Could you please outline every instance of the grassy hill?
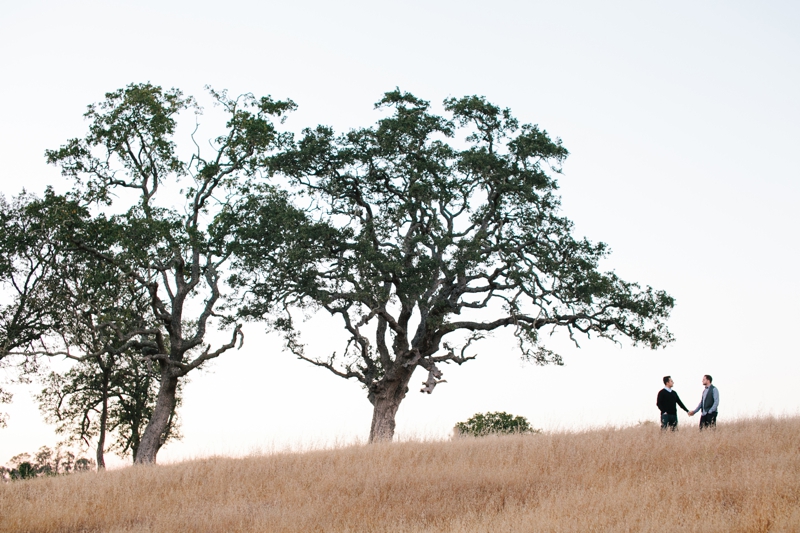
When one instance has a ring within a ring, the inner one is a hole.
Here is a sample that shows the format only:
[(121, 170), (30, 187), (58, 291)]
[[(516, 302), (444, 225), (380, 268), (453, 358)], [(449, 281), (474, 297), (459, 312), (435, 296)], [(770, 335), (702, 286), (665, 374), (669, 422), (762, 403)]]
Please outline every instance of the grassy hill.
[(715, 431), (698, 432), (692, 419), (691, 428), (685, 418), (680, 432), (662, 434), (656, 425), (571, 433), (460, 439), (447, 442), (410, 442), (241, 458), (213, 458), (163, 466), (143, 467), (0, 484), (0, 531), (49, 532), (406, 532), (795, 532), (800, 531), (800, 418), (743, 420), (720, 425)]

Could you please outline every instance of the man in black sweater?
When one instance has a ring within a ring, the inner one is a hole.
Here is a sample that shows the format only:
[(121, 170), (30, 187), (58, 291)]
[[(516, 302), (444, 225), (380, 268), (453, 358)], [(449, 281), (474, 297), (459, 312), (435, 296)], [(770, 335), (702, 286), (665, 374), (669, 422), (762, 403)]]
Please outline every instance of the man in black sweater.
[(657, 398), (657, 405), (661, 414), (661, 427), (663, 431), (668, 428), (673, 431), (677, 429), (678, 418), (677, 417), (677, 406), (679, 406), (686, 412), (690, 411), (684, 405), (676, 392), (672, 389), (674, 382), (670, 376), (665, 376), (663, 380), (665, 388), (659, 391)]

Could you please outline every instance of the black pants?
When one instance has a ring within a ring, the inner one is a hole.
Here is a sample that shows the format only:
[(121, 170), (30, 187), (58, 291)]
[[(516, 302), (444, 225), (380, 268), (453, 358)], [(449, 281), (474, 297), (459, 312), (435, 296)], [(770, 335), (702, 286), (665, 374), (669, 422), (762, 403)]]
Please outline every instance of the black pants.
[(677, 428), (678, 423), (678, 419), (677, 414), (672, 414), (662, 413), (661, 418), (661, 429), (665, 430), (669, 428), (670, 430), (675, 431)]
[(700, 422), (700, 426), (699, 426), (701, 430), (705, 428), (712, 427), (716, 427), (717, 411), (711, 412), (705, 415), (701, 415)]

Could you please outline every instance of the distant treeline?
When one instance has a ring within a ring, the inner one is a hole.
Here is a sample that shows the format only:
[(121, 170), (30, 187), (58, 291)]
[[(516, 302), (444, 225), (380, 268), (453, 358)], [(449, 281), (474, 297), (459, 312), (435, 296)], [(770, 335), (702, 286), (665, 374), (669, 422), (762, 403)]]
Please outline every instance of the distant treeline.
[(72, 451), (63, 449), (59, 446), (55, 451), (44, 445), (34, 454), (25, 453), (19, 454), (11, 458), (6, 466), (0, 466), (0, 479), (5, 482), (13, 480), (26, 479), (43, 476), (51, 476), (62, 475), (93, 470), (96, 466), (95, 461), (89, 458), (78, 457)]

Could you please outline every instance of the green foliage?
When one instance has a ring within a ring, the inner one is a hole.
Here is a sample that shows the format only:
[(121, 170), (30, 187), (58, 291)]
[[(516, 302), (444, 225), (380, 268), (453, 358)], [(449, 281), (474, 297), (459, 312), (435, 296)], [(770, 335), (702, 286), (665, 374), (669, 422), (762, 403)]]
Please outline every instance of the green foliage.
[(488, 412), (484, 414), (479, 413), (474, 415), (464, 422), (458, 422), (455, 427), (460, 435), (465, 436), (473, 436), (478, 437), (493, 434), (527, 434), (540, 433), (541, 430), (533, 428), (525, 417), (518, 416), (514, 416), (505, 412)]
[(58, 206), (50, 206), (33, 195), (24, 192), (8, 202), (0, 196), (0, 216), (2, 223), (0, 230), (0, 284), (8, 296), (0, 306), (0, 360), (19, 350), (34, 351), (41, 337), (60, 328), (63, 317), (64, 307), (59, 299), (59, 273), (64, 263), (63, 254), (65, 247), (62, 239), (64, 228), (65, 211), (73, 211), (78, 209), (76, 205), (65, 202)]
[[(340, 134), (325, 126), (305, 130), (300, 138), (268, 160), (272, 174), (286, 179), (310, 207), (308, 215), (330, 227), (315, 242), (325, 254), (303, 272), (306, 278), (289, 304), (316, 306), (341, 319), (349, 338), (344, 350), (325, 358), (307, 357), (302, 351), (289, 313), (282, 323), (288, 330), (289, 345), (298, 355), (343, 377), (358, 379), (372, 391), (384, 376), (420, 365), (434, 372), (436, 362), (466, 362), (465, 348), (485, 332), (507, 327), (514, 330), (523, 358), (538, 364), (562, 364), (561, 357), (543, 346), (541, 330), (564, 329), (576, 343), (578, 335), (595, 336), (658, 348), (673, 340), (665, 322), (675, 302), (667, 293), (622, 280), (613, 272), (603, 272), (598, 265), (608, 254), (608, 246), (573, 236), (573, 223), (560, 213), (557, 178), (568, 150), (537, 125), (520, 123), (510, 112), (478, 96), (446, 99), (443, 114), (433, 113), (429, 102), (396, 89), (387, 93), (375, 106), (388, 114), (374, 125)], [(274, 309), (259, 301), (269, 286), (271, 264), (252, 253), (235, 282), (247, 295), (246, 311), (260, 318)], [(247, 249), (259, 249), (257, 232), (250, 232)], [(254, 221), (261, 215), (250, 209)]]
[[(58, 423), (57, 432), (67, 435), (67, 441), (88, 443), (88, 439), (97, 439), (99, 447), (104, 448), (106, 433), (113, 433), (116, 439), (111, 448), (124, 453), (133, 451), (151, 415), (160, 376), (142, 357), (158, 350), (158, 328), (152, 316), (147, 288), (137, 285), (113, 264), (73, 244), (73, 235), (83, 233), (86, 237), (82, 244), (100, 249), (114, 248), (115, 238), (104, 219), (92, 217), (85, 207), (48, 189), (43, 198), (24, 193), (13, 200), (4, 213), (7, 224), (2, 233), (13, 299), (0, 312), (0, 331), (11, 349), (4, 355), (31, 361), (42, 355), (59, 355), (75, 360), (75, 365), (63, 374), (52, 374), (44, 379), (46, 386), (39, 398), (41, 408), (49, 422)], [(175, 429), (172, 423), (165, 438), (175, 437)], [(0, 392), (0, 401), (8, 397)]]
[[(189, 159), (180, 159), (174, 136), (179, 115), (184, 112), (202, 113), (195, 100), (176, 89), (165, 90), (150, 84), (132, 84), (127, 87), (107, 94), (104, 101), (88, 107), (89, 133), (82, 139), (71, 139), (59, 149), (46, 151), (47, 161), (60, 167), (63, 175), (77, 182), (72, 197), (82, 205), (107, 205), (111, 208), (76, 226), (70, 239), (72, 244), (118, 271), (146, 293), (156, 322), (168, 339), (157, 347), (155, 358), (179, 377), (220, 353), (204, 353), (193, 358), (193, 350), (201, 348), (210, 318), (231, 319), (222, 313), (220, 276), (236, 244), (227, 224), (217, 221), (247, 187), (248, 179), (262, 170), (265, 157), (284, 142), (271, 121), (296, 107), (291, 101), (278, 101), (246, 95), (231, 100), (224, 91), (209, 91), (215, 103), (228, 115), (227, 132), (214, 138), (210, 154), (203, 153), (198, 142)], [(194, 319), (187, 318), (184, 306), (200, 309)], [(175, 195), (177, 185), (183, 195)], [(130, 194), (119, 194), (126, 188)]]
[[(0, 287), (3, 297), (0, 306), (0, 368), (15, 367), (22, 380), (37, 370), (37, 354), (47, 350), (42, 339), (64, 330), (64, 318), (73, 308), (61, 298), (66, 247), (62, 238), (72, 225), (64, 222), (82, 211), (74, 202), (63, 202), (56, 206), (25, 192), (8, 201), (0, 195)], [(11, 402), (11, 395), (0, 388), (0, 404)], [(0, 412), (0, 428), (5, 425), (6, 415)]]
[[(159, 377), (159, 392), (137, 451), (145, 450), (142, 461), (152, 463), (159, 448), (171, 434), (180, 379), (243, 341), (240, 324), (236, 324), (236, 302), (231, 300), (222, 276), (230, 274), (231, 260), (238, 246), (227, 213), (246, 193), (260, 200), (272, 194), (273, 190), (251, 188), (252, 181), (265, 172), (265, 160), (289, 138), (277, 130), (273, 121), (295, 108), (295, 103), (247, 94), (231, 99), (225, 91), (208, 90), (213, 101), (228, 118), (223, 131), (206, 142), (195, 139), (200, 124), (191, 136), (189, 150), (180, 150), (175, 136), (180, 117), (191, 112), (195, 121), (203, 112), (193, 97), (183, 95), (181, 90), (137, 83), (106, 94), (104, 101), (89, 106), (85, 116), (89, 122), (88, 133), (46, 153), (48, 162), (58, 166), (76, 185), (68, 199), (90, 209), (92, 216), (76, 222), (67, 238), (71, 246), (100, 264), (136, 297), (128, 301), (138, 312), (113, 318), (124, 334), (116, 335), (113, 350), (103, 352), (106, 358), (135, 352), (155, 368)], [(231, 341), (214, 349), (205, 343), (208, 329), (212, 324), (230, 328)], [(68, 376), (70, 384), (99, 376), (88, 368), (81, 368), (81, 373)], [(110, 380), (110, 366), (97, 360), (97, 365), (108, 370), (103, 379)], [(133, 337), (127, 327), (132, 325), (140, 318)], [(97, 398), (81, 403), (84, 410)], [(108, 408), (125, 405), (119, 399)], [(134, 438), (138, 432), (131, 428), (129, 435)], [(275, 205), (282, 203), (278, 192)]]
[[(141, 444), (149, 463), (171, 432), (179, 392), (178, 379), (243, 342), (240, 319), (266, 320), (286, 333), (287, 345), (297, 355), (342, 377), (358, 379), (369, 391), (369, 399), (400, 403), (416, 366), (429, 370), (425, 393), (442, 381), (436, 363), (465, 363), (471, 343), (499, 328), (512, 328), (524, 359), (540, 364), (562, 364), (561, 357), (544, 346), (541, 331), (564, 329), (574, 341), (578, 335), (622, 339), (656, 349), (673, 340), (665, 324), (675, 301), (665, 292), (623, 280), (598, 268), (609, 248), (572, 235), (573, 223), (560, 213), (557, 178), (568, 151), (538, 125), (520, 123), (510, 112), (478, 96), (446, 99), (443, 114), (434, 114), (428, 102), (398, 89), (386, 93), (376, 106), (385, 115), (372, 126), (337, 134), (326, 125), (305, 130), (298, 139), (276, 128), (295, 103), (247, 94), (236, 98), (209, 89), (211, 99), (228, 116), (224, 131), (209, 143), (192, 140), (189, 151), (179, 149), (175, 136), (180, 116), (203, 112), (194, 98), (146, 82), (107, 93), (104, 100), (87, 108), (88, 132), (45, 154), (76, 187), (65, 197), (48, 190), (42, 200), (24, 196), (9, 204), (1, 199), (0, 282), (16, 289), (12, 302), (0, 308), (0, 366), (6, 356), (63, 355), (78, 362), (73, 370), (52, 379), (41, 398), (46, 410), (73, 439), (98, 438), (101, 452), (105, 430), (117, 431), (117, 447), (136, 450), (140, 427), (149, 419)], [(323, 309), (341, 320), (349, 338), (343, 350), (326, 358), (305, 355), (291, 314), (298, 308)], [(205, 341), (211, 325), (230, 328), (231, 341), (214, 349)], [(160, 393), (154, 406), (156, 376)]]
[(26, 461), (19, 464), (18, 468), (10, 472), (11, 479), (29, 479), (37, 476), (36, 469), (31, 463)]

